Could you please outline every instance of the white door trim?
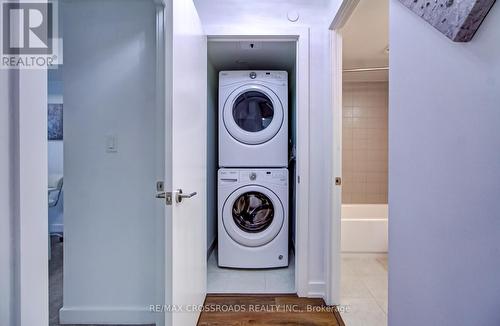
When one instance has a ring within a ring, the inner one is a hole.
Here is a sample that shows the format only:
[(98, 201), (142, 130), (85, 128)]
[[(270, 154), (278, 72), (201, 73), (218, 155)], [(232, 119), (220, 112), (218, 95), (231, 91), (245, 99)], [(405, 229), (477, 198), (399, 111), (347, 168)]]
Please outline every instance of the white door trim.
[(342, 0), (342, 2), (330, 25), (330, 30), (339, 30), (343, 28), (353, 13), (357, 6), (360, 0)]
[(172, 157), (171, 174), (172, 190), (183, 189), (185, 193), (195, 192), (192, 199), (185, 199), (180, 203), (175, 202), (171, 205), (172, 211), (170, 223), (172, 232), (171, 245), (172, 255), (171, 254), (172, 304), (185, 307), (185, 311), (173, 312), (171, 320), (173, 325), (195, 325), (201, 312), (196, 309), (190, 311), (189, 305), (199, 306), (203, 304), (206, 294), (207, 262), (206, 258), (207, 248), (207, 190), (207, 144), (206, 140), (207, 128), (207, 40), (193, 2), (184, 0), (173, 0), (171, 27), (171, 60), (169, 64), (172, 71), (170, 75), (171, 97), (170, 101), (172, 121), (171, 139)]
[(297, 93), (297, 176), (300, 176), (300, 183), (295, 179), (297, 189), (296, 212), (297, 219), (296, 223), (295, 242), (296, 263), (295, 278), (297, 294), (302, 297), (317, 296), (317, 288), (310, 284), (308, 275), (309, 237), (308, 222), (309, 215), (309, 108), (309, 91), (310, 87), (309, 64), (309, 28), (303, 27), (284, 28), (267, 26), (263, 29), (257, 26), (237, 25), (226, 25), (222, 26), (206, 26), (205, 30), (210, 41), (237, 41), (250, 39), (256, 41), (297, 41), (297, 79), (296, 83)]
[(330, 206), (330, 216), (328, 228), (329, 235), (326, 252), (327, 252), (326, 299), (327, 304), (340, 304), (340, 282), (341, 260), (341, 248), (340, 244), (341, 236), (341, 220), (342, 186), (335, 186), (334, 177), (342, 177), (342, 72), (343, 68), (342, 61), (342, 35), (341, 30), (351, 16), (360, 0), (343, 0), (330, 25), (329, 35), (330, 43), (330, 77), (331, 97), (330, 99), (332, 112), (331, 131), (332, 146), (331, 149), (331, 173), (332, 179), (330, 190), (331, 205)]
[(47, 161), (47, 69), (38, 70), (19, 70), (19, 88), (17, 101), (18, 117), (16, 131), (16, 147), (18, 166), (16, 181), (15, 197), (18, 204), (17, 217), (15, 221), (15, 273), (18, 278), (15, 287), (16, 298), (14, 302), (15, 308), (14, 320), (18, 320), (17, 325), (22, 326), (48, 325), (49, 318), (48, 311), (48, 224), (47, 191), (48, 174)]

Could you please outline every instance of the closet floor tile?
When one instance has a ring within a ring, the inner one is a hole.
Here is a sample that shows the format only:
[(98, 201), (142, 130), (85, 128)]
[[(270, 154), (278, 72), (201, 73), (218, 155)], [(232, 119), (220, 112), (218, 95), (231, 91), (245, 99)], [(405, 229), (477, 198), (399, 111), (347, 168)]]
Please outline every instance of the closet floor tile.
[(264, 269), (257, 270), (245, 269), (240, 269), (220, 268), (217, 264), (217, 253), (215, 249), (211, 254), (208, 260), (208, 266), (207, 285), (208, 293), (227, 293), (236, 294), (240, 293), (245, 294), (251, 293), (254, 294), (260, 294), (295, 293), (295, 267), (293, 254), (290, 254), (289, 261), (289, 266), (286, 268)]

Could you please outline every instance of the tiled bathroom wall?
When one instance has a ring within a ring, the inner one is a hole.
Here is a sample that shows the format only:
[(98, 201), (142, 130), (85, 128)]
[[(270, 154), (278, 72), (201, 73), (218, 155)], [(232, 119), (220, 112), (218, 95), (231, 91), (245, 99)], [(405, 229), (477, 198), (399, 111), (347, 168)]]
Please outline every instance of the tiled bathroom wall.
[(343, 189), (342, 196), (344, 204), (362, 204), (387, 203), (388, 148), (388, 134), (387, 130), (388, 120), (388, 82), (383, 82), (345, 83), (343, 89), (343, 172)]

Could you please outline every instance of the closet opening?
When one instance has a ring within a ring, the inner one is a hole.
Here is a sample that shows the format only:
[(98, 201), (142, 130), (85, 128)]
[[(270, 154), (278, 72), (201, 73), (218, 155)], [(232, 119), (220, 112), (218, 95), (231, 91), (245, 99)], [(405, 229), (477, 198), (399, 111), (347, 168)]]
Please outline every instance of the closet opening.
[(297, 93), (296, 89), (297, 69), (297, 40), (282, 41), (255, 39), (225, 39), (209, 37), (207, 65), (207, 106), (208, 110), (207, 149), (207, 294), (240, 293), (252, 294), (281, 293), (297, 293), (295, 266), (295, 254), (297, 215), (296, 210), (297, 204)]

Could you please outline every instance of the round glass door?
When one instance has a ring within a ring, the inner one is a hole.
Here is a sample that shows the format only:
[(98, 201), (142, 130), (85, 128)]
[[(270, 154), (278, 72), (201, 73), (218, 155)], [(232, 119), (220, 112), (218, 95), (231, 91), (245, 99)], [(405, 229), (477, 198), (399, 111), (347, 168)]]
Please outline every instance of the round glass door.
[(255, 145), (262, 144), (272, 139), (279, 131), (283, 127), (284, 118), (284, 109), (280, 100), (272, 90), (262, 85), (245, 85), (239, 87), (230, 93), (224, 103), (222, 115), (223, 119), (223, 123), (227, 131), (233, 138), (239, 142), (250, 145)]
[(255, 185), (249, 185), (237, 189), (230, 194), (224, 202), (222, 210), (222, 223), (227, 234), (236, 242), (241, 245), (251, 247), (256, 247), (264, 245), (273, 240), (279, 233), (285, 221), (285, 211), (282, 203), (275, 193), (266, 187)]
[(261, 232), (267, 229), (272, 223), (274, 218), (275, 210), (271, 200), (263, 193), (253, 191), (251, 192), (247, 192), (239, 196), (234, 202), (232, 210), (232, 216), (235, 224), (242, 230), (246, 232), (253, 233)]
[(234, 120), (239, 127), (248, 132), (260, 132), (269, 126), (272, 121), (274, 114), (273, 104), (270, 98), (261, 92), (257, 91), (247, 91), (238, 96), (233, 105), (233, 116)]

